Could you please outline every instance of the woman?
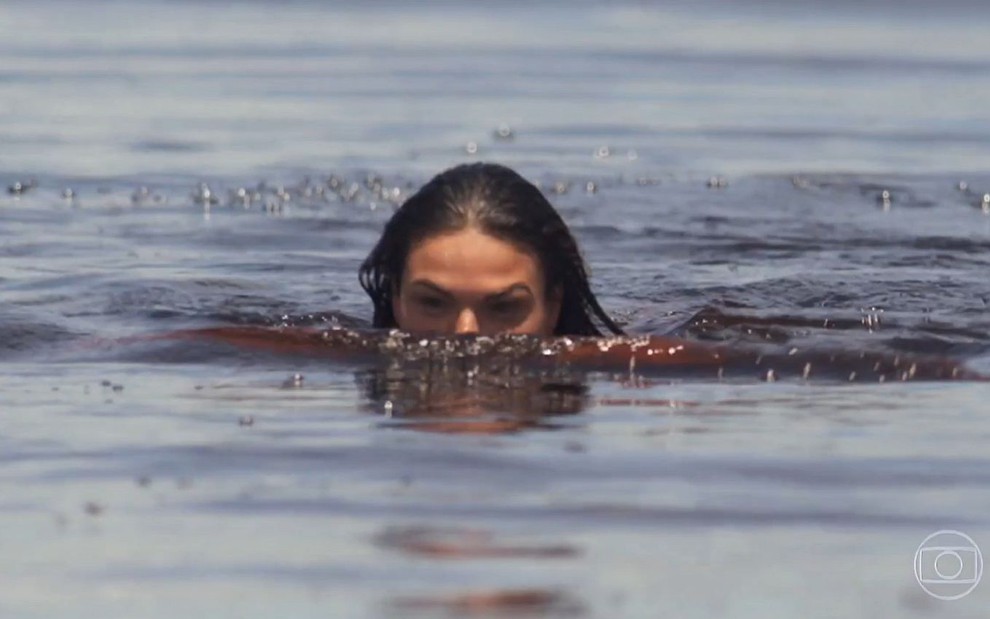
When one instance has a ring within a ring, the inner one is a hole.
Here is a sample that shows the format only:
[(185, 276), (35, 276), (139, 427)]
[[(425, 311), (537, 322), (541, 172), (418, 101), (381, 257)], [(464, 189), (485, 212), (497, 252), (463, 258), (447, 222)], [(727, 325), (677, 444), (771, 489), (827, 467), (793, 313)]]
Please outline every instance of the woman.
[(444, 334), (479, 334), (518, 333), (538, 335), (582, 335), (623, 334), (621, 330), (602, 309), (589, 286), (587, 272), (576, 243), (563, 220), (537, 188), (511, 169), (497, 164), (479, 163), (456, 166), (437, 175), (401, 206), (387, 224), (380, 240), (360, 268), (359, 278), (374, 305), (373, 326), (421, 333)]

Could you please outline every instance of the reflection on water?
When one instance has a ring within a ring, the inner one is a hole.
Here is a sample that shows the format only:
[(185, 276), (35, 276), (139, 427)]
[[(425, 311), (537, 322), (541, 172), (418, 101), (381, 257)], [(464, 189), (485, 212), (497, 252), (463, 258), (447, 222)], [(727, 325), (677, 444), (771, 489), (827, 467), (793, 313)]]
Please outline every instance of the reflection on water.
[(566, 544), (545, 544), (516, 542), (500, 539), (491, 531), (481, 529), (449, 528), (425, 526), (415, 527), (391, 527), (382, 532), (376, 540), (380, 546), (416, 557), (436, 559), (509, 558), (558, 559), (574, 557), (581, 553), (576, 547)]
[[(381, 547), (421, 559), (447, 561), (466, 561), (482, 559), (523, 560), (540, 562), (573, 559), (581, 554), (573, 545), (561, 544), (554, 545), (508, 541), (487, 530), (418, 526), (387, 529), (375, 539)], [(476, 617), (584, 616), (588, 610), (574, 593), (563, 589), (519, 588), (458, 591), (453, 593), (409, 596), (396, 596), (387, 602), (387, 608), (402, 615), (427, 616)], [(553, 563), (545, 563), (547, 569), (553, 569)]]
[(580, 617), (585, 615), (586, 610), (574, 597), (563, 592), (538, 589), (518, 589), (516, 590), (494, 590), (470, 592), (443, 596), (398, 598), (392, 601), (393, 609), (405, 615), (439, 617)]
[(388, 418), (383, 425), (435, 432), (490, 434), (510, 433), (526, 429), (551, 429), (557, 426), (553, 418), (580, 413), (588, 404), (588, 390), (585, 375), (576, 371), (537, 371), (506, 359), (486, 359), (464, 357), (438, 362), (399, 362), (394, 359), (387, 366), (360, 373), (358, 379), (374, 410)]

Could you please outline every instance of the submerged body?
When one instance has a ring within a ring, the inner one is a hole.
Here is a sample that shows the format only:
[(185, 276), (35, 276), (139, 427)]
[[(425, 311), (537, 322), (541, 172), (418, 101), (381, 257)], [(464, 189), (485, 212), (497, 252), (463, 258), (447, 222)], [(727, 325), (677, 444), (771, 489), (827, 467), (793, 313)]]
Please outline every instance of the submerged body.
[(525, 335), (431, 337), (425, 338), (398, 331), (335, 329), (325, 330), (297, 327), (220, 327), (176, 332), (157, 338), (168, 340), (205, 340), (224, 343), (242, 349), (283, 355), (378, 363), (385, 361), (412, 362), (425, 361), (436, 364), (462, 364), (495, 358), (505, 363), (534, 367), (561, 367), (617, 373), (627, 376), (691, 376), (708, 379), (753, 381), (826, 380), (849, 382), (875, 382), (929, 380), (988, 380), (959, 361), (930, 355), (908, 355), (874, 352), (781, 349), (774, 347), (739, 347), (715, 346), (666, 336), (614, 337), (540, 337)]

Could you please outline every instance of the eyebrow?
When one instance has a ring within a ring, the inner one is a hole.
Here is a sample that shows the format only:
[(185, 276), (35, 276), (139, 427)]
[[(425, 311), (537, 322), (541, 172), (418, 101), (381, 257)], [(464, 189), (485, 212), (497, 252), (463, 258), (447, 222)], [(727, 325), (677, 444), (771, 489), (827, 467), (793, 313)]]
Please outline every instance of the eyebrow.
[[(485, 300), (492, 300), (507, 296), (513, 292), (520, 291), (528, 294), (532, 297), (532, 291), (525, 283), (517, 282), (500, 291), (485, 296)], [(433, 282), (425, 279), (419, 279), (410, 283), (410, 286), (418, 286), (427, 288), (438, 294), (448, 297), (454, 296), (451, 293)]]

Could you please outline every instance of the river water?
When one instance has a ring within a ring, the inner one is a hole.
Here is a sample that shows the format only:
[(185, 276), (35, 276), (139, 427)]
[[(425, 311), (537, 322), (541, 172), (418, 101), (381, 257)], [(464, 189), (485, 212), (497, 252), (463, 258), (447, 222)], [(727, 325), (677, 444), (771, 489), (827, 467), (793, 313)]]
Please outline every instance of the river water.
[(544, 189), (581, 241), (602, 304), (634, 333), (666, 334), (735, 348), (956, 359), (978, 373), (990, 371), (990, 94), (989, 6), (978, 1), (794, 2), (401, 2), (5, 1), (0, 6), (0, 602), (1, 617), (395, 617), (399, 616), (772, 617), (986, 617), (988, 583), (958, 601), (937, 600), (920, 589), (911, 566), (920, 543), (940, 528), (959, 530), (990, 550), (990, 388), (981, 381), (850, 381), (840, 361), (827, 376), (740, 374), (484, 370), (480, 386), (463, 366), (393, 362), (388, 367), (195, 341), (150, 346), (139, 338), (183, 329), (277, 325), (366, 327), (370, 309), (355, 274), (395, 205), (441, 168), (464, 161), (494, 160), (513, 166)]

